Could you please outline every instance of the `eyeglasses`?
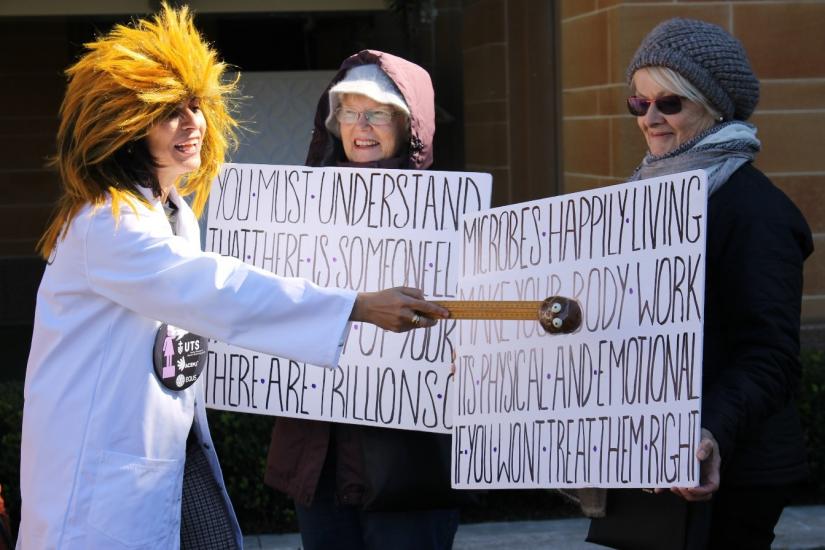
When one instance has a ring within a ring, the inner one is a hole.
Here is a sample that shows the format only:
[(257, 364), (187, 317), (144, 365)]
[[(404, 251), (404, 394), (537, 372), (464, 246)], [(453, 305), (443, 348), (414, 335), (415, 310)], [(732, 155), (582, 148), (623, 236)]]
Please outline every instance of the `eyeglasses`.
[(355, 124), (360, 118), (363, 115), (367, 123), (374, 126), (380, 126), (390, 124), (395, 113), (391, 111), (383, 110), (370, 110), (361, 112), (349, 109), (339, 108), (335, 112), (335, 116), (339, 123), (344, 124)]
[(654, 100), (642, 98), (635, 96), (631, 96), (627, 98), (627, 106), (630, 113), (635, 116), (640, 117), (646, 115), (651, 104), (655, 103), (657, 110), (664, 115), (674, 115), (679, 113), (682, 109), (682, 97), (675, 95), (669, 95)]

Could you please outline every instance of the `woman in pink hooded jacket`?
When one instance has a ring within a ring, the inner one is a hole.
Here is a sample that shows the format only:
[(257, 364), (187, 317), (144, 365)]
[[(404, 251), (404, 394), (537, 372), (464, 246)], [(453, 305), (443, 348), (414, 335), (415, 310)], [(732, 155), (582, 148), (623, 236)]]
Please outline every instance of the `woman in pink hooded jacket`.
[[(345, 549), (451, 549), (458, 521), (455, 494), (449, 487), (449, 435), (286, 418), (278, 418), (275, 424), (267, 462), (266, 483), (294, 498), (304, 547), (308, 550), (328, 548)], [(307, 162), (309, 166), (340, 166), (423, 170), (432, 165), (432, 142), (435, 129), (434, 94), (429, 74), (416, 64), (383, 52), (365, 50), (346, 59), (319, 101)]]

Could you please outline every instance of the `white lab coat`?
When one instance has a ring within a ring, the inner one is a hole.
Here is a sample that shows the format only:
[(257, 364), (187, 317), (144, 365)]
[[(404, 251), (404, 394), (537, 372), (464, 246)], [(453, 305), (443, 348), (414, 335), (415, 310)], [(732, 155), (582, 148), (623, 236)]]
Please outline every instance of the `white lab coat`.
[[(161, 321), (263, 353), (280, 355), (322, 366), (336, 366), (356, 293), (320, 288), (300, 279), (284, 279), (232, 259), (201, 251), (197, 221), (186, 203), (173, 191), (170, 198), (180, 207), (175, 237), (158, 200), (152, 199), (153, 209), (139, 203), (136, 212), (124, 204), (118, 224), (112, 215), (110, 204), (81, 210), (58, 245), (39, 288), (32, 345), (26, 375), (21, 466), (22, 518), (17, 549), (178, 549), (181, 488), (187, 436), (193, 423), (220, 486), (224, 486), (206, 422), (202, 381), (179, 393), (165, 388), (155, 376), (152, 361), (153, 340)], [(234, 520), (234, 513), (224, 490), (224, 497)], [(239, 547), (242, 536), (235, 520)]]

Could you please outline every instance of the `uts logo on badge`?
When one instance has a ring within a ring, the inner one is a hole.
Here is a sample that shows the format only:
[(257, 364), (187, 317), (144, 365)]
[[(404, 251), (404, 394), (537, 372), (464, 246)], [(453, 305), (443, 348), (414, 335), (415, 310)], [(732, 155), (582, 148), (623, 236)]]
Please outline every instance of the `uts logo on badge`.
[(159, 381), (168, 389), (177, 391), (185, 389), (197, 381), (206, 364), (208, 345), (208, 339), (179, 328), (164, 323), (160, 326), (155, 339), (153, 354), (154, 370)]

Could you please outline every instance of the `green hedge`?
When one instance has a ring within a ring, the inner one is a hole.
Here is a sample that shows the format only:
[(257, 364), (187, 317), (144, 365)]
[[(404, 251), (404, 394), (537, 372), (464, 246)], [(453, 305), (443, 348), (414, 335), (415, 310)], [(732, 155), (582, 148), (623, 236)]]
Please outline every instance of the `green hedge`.
[(297, 532), (297, 519), (290, 499), (263, 484), (266, 458), (274, 418), (266, 416), (209, 410), (208, 415), (211, 433), (220, 461), (227, 489), (244, 533)]
[(3, 495), (11, 521), (12, 530), (16, 532), (16, 527), (19, 523), (20, 505), (19, 479), (20, 451), (22, 424), (23, 394), (23, 383), (16, 381), (0, 382), (0, 483), (3, 487)]
[[(248, 533), (280, 532), (297, 530), (294, 510), (288, 499), (263, 485), (262, 481), (273, 418), (255, 415), (209, 411), (210, 426), (229, 492), (244, 531)], [(803, 355), (803, 381), (799, 403), (812, 472), (811, 481), (797, 499), (797, 503), (825, 503), (825, 352), (808, 352)], [(483, 521), (545, 518), (567, 516), (577, 512), (553, 491), (491, 491), (482, 496), (478, 504), (462, 511), (464, 521)], [(19, 523), (19, 455), (22, 414), (22, 382), (1, 382), (0, 387), (0, 477), (13, 525)]]
[(825, 503), (825, 352), (817, 351), (803, 354), (803, 371), (799, 405), (799, 409), (808, 451), (808, 458), (811, 471), (811, 477), (805, 494), (799, 496), (804, 503)]

